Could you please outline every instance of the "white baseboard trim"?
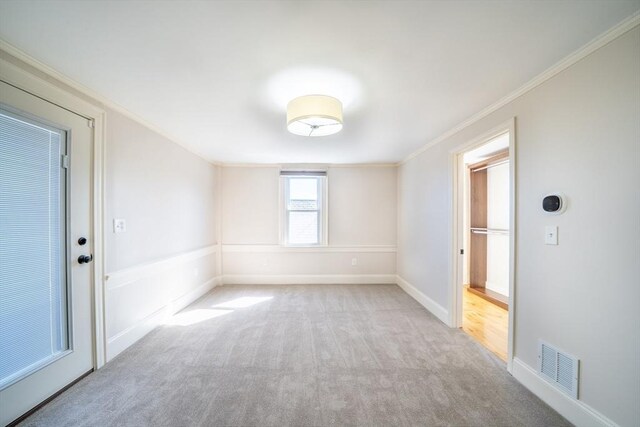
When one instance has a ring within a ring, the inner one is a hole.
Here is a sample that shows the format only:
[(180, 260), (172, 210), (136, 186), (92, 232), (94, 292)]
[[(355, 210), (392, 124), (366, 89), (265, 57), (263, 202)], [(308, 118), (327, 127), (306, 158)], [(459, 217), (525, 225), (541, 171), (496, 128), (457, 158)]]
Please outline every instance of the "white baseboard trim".
[(223, 280), (224, 285), (266, 285), (319, 284), (396, 284), (396, 276), (393, 274), (371, 274), (353, 275), (349, 274), (339, 275), (322, 274), (320, 275), (223, 275)]
[(166, 321), (168, 317), (176, 313), (213, 289), (213, 288), (222, 284), (221, 276), (217, 276), (208, 280), (204, 283), (186, 294), (170, 302), (158, 310), (143, 319), (134, 325), (128, 328), (107, 340), (106, 353), (106, 358), (107, 362), (111, 360), (120, 353), (150, 332), (155, 328)]
[(449, 314), (447, 310), (412, 285), (408, 282), (398, 275), (396, 283), (408, 294), (412, 297), (440, 320), (447, 325), (449, 325)]
[(528, 389), (576, 426), (603, 427), (618, 427), (617, 424), (583, 402), (572, 398), (557, 389), (538, 375), (537, 371), (517, 358), (513, 358), (512, 375)]
[(223, 244), (222, 249), (223, 253), (238, 252), (261, 253), (267, 252), (270, 253), (397, 253), (397, 247), (392, 245), (378, 245), (348, 246), (330, 246), (302, 247), (275, 245), (260, 245), (238, 244)]

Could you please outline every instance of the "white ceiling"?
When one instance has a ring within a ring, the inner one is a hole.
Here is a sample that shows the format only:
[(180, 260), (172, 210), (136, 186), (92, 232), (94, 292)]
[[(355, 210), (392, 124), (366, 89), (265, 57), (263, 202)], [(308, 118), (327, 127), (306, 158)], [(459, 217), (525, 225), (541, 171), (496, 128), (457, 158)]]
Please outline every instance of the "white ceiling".
[[(587, 1), (214, 1), (0, 1), (0, 38), (165, 131), (179, 142), (211, 161), (273, 163), (358, 163), (398, 161), (421, 146), (512, 91), (640, 8), (640, 1), (595, 0)], [(286, 130), (285, 103), (294, 96), (318, 92), (343, 98), (345, 129), (335, 136), (312, 138), (290, 135)]]

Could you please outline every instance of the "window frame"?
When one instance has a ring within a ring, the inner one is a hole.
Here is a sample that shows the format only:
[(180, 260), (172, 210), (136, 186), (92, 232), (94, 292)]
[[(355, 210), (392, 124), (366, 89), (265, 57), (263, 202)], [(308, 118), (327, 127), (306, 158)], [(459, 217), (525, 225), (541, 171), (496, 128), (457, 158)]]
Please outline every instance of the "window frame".
[[(323, 247), (328, 246), (328, 180), (325, 172), (292, 171), (288, 171), (280, 174), (280, 232), (281, 246), (305, 248)], [(318, 243), (309, 243), (301, 244), (289, 242), (289, 216), (290, 212), (318, 212), (318, 227), (317, 231)], [(314, 210), (292, 210), (288, 209), (290, 180), (297, 178), (315, 179), (317, 183), (318, 205), (318, 209)]]

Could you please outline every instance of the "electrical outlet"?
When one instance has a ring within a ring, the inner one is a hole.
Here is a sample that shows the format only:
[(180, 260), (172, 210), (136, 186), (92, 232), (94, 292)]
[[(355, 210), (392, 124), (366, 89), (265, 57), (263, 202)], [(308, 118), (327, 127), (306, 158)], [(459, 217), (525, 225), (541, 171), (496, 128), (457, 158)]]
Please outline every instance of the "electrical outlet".
[(119, 219), (117, 218), (113, 220), (113, 232), (116, 233), (121, 233), (126, 232), (126, 223), (125, 219)]
[(352, 258), (351, 263), (352, 266), (356, 266), (358, 263), (358, 262), (357, 258)]

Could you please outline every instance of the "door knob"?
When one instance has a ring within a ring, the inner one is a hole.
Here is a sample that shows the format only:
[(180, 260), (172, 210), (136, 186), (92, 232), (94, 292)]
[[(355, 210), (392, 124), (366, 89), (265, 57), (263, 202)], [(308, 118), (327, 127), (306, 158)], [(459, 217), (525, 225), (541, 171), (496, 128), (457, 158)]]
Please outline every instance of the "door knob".
[(88, 263), (92, 261), (93, 257), (92, 255), (80, 255), (78, 258), (78, 263), (81, 264)]

